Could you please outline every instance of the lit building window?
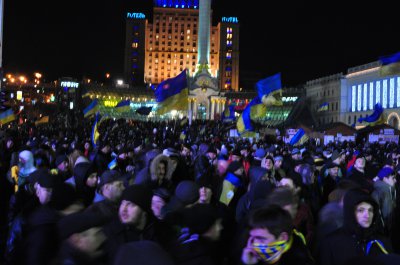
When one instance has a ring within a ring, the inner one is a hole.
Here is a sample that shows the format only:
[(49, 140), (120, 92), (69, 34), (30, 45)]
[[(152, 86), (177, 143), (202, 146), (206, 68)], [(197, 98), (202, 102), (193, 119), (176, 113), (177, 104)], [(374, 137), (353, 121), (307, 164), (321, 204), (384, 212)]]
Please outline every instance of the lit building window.
[(373, 82), (370, 82), (369, 87), (369, 110), (372, 110), (374, 105), (373, 102), (374, 104), (373, 95), (374, 88), (373, 86)]
[(383, 108), (387, 108), (387, 88), (388, 90), (387, 83), (387, 79), (385, 79), (384, 81), (383, 79), (382, 92), (383, 90), (382, 99), (382, 106)]
[(226, 53), (226, 58), (229, 59), (231, 59), (231, 53), (229, 52)]
[(362, 96), (362, 86), (360, 85), (358, 85), (357, 90), (357, 111), (361, 111), (362, 101), (361, 102)]
[(381, 87), (380, 85), (380, 81), (376, 81), (376, 101), (374, 102), (379, 103), (381, 102), (380, 95), (380, 91)]
[(191, 31), (189, 30), (191, 29), (187, 29), (187, 34), (190, 34)]
[(396, 86), (397, 90), (396, 88), (397, 91), (397, 107), (400, 107), (400, 77), (397, 77), (397, 83), (396, 81), (397, 87)]
[(356, 108), (355, 109), (356, 103), (356, 86), (352, 86), (352, 102), (351, 106), (352, 112), (355, 112)]
[(366, 111), (367, 109), (367, 104), (368, 88), (366, 82), (363, 86), (363, 111)]
[(389, 108), (393, 108), (394, 106), (394, 100), (395, 82), (394, 78), (390, 78), (390, 79), (389, 83), (390, 81), (389, 94)]

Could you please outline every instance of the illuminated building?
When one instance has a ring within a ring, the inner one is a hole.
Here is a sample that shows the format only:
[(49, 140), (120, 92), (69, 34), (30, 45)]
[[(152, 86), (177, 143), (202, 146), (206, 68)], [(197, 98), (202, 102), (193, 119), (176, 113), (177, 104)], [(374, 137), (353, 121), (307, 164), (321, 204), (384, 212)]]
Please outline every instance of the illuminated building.
[[(157, 84), (166, 79), (176, 76), (185, 69), (189, 69), (189, 75), (193, 76), (203, 66), (199, 65), (200, 56), (206, 56), (208, 71), (212, 77), (218, 78), (218, 87), (223, 91), (238, 91), (239, 85), (239, 26), (237, 17), (222, 17), (217, 26), (212, 26), (211, 12), (205, 12), (206, 19), (199, 16), (199, 4), (210, 5), (211, 1), (202, 1), (196, 0), (190, 1), (154, 0), (153, 21), (148, 21), (145, 14), (128, 12), (126, 16), (126, 30), (125, 63), (124, 68), (126, 82), (132, 87), (142, 87), (144, 83), (149, 84)], [(199, 28), (201, 19), (207, 22), (203, 28)]]

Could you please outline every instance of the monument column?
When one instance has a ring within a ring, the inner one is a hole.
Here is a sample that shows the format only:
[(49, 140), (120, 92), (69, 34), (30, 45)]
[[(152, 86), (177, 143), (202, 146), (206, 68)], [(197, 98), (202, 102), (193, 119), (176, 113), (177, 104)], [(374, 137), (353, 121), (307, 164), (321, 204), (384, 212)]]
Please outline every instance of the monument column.
[(209, 64), (208, 58), (210, 51), (210, 39), (211, 17), (211, 0), (199, 0), (199, 20), (198, 45), (198, 73), (203, 72), (208, 72), (208, 62)]

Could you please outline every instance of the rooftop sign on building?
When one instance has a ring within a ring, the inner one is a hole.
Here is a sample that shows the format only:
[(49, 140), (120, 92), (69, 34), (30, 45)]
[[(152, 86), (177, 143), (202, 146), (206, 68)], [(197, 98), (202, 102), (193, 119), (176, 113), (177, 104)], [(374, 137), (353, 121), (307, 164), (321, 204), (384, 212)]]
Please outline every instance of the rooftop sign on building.
[(132, 13), (128, 12), (127, 14), (127, 18), (138, 19), (144, 19), (146, 18), (144, 14), (142, 13)]
[(234, 23), (238, 23), (239, 22), (237, 17), (222, 17), (222, 22)]

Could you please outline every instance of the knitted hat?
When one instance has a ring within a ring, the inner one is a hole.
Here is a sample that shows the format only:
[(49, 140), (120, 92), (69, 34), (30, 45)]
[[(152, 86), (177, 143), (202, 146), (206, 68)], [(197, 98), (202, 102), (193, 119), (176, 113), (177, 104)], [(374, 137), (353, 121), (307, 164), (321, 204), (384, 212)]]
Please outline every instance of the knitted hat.
[(277, 156), (273, 159), (276, 161), (283, 161), (283, 156)]
[(201, 188), (202, 187), (212, 188), (212, 178), (210, 174), (203, 174), (203, 175), (196, 179), (196, 181), (197, 185)]
[(383, 167), (378, 173), (378, 175), (377, 175), (379, 178), (381, 180), (386, 177), (390, 176), (390, 175), (394, 174), (394, 172), (392, 168), (388, 167)]
[(227, 169), (227, 172), (233, 173), (240, 168), (243, 167), (242, 163), (238, 161), (232, 161), (229, 165)]
[(65, 161), (66, 163), (68, 160), (68, 156), (63, 154), (62, 155), (58, 155), (56, 158), (55, 162), (55, 166), (57, 166), (61, 164), (61, 163)]
[(104, 185), (115, 181), (123, 180), (123, 179), (119, 171), (115, 170), (107, 170), (103, 172), (99, 179), (98, 184), (98, 188), (100, 188)]
[(175, 190), (175, 195), (174, 197), (184, 204), (187, 205), (191, 204), (195, 202), (199, 199), (199, 187), (195, 182), (188, 180), (182, 180), (177, 186)]
[(298, 148), (294, 148), (291, 152), (291, 155), (300, 154), (300, 150)]
[(158, 188), (154, 190), (153, 191), (153, 195), (156, 196), (160, 197), (161, 198), (166, 202), (168, 202), (170, 200), (171, 196), (171, 193), (165, 188), (162, 187)]
[(38, 182), (41, 187), (46, 188), (53, 188), (61, 182), (57, 181), (57, 176), (51, 175), (48, 169), (41, 168), (36, 170), (30, 175), (33, 183)]
[(264, 149), (263, 148), (259, 148), (255, 151), (254, 156), (256, 158), (261, 159), (265, 157), (266, 153)]
[(191, 233), (195, 233), (200, 235), (208, 231), (216, 221), (219, 217), (218, 212), (215, 207), (210, 204), (197, 204), (189, 208), (182, 209), (182, 224), (187, 227), (188, 227)]
[(132, 185), (125, 189), (122, 195), (122, 200), (125, 200), (133, 203), (140, 207), (143, 210), (149, 213), (152, 213), (151, 206), (151, 202), (153, 193), (152, 192), (147, 186), (141, 185)]

